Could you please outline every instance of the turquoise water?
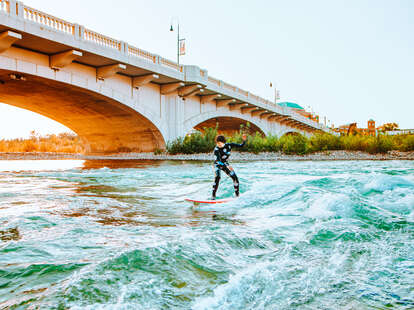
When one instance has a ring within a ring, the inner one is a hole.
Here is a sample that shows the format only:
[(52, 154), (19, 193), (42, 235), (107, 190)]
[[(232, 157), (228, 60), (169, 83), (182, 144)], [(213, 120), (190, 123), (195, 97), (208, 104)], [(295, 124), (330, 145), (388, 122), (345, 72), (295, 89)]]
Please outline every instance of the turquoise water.
[[(240, 179), (242, 196), (237, 200), (221, 206), (193, 208), (182, 200), (184, 196), (207, 198), (210, 193), (213, 172), (210, 163), (129, 161), (0, 161), (0, 309), (414, 309), (414, 161), (280, 162), (233, 163)], [(232, 185), (229, 178), (223, 176), (219, 191), (221, 198), (232, 195)]]

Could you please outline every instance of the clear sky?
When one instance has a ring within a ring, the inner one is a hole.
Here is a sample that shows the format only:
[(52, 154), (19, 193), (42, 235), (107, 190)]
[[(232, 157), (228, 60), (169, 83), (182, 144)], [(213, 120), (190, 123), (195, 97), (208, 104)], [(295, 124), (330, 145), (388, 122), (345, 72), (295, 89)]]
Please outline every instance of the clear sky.
[[(359, 127), (366, 127), (367, 119), (374, 118), (378, 125), (387, 122), (397, 122), (401, 128), (414, 128), (414, 1), (408, 0), (213, 0), (206, 1), (190, 0), (154, 0), (148, 1), (134, 0), (76, 0), (66, 1), (44, 0), (24, 0), (25, 4), (69, 21), (78, 23), (88, 28), (173, 60), (176, 60), (176, 33), (168, 31), (172, 17), (178, 17), (182, 36), (187, 40), (187, 55), (181, 58), (181, 63), (197, 65), (208, 70), (210, 75), (272, 100), (274, 91), (269, 87), (270, 81), (277, 85), (283, 100), (294, 101), (328, 119), (336, 125), (357, 121)], [(53, 122), (29, 113), (0, 104), (0, 137), (22, 136), (34, 129), (40, 132), (58, 132), (66, 129)]]

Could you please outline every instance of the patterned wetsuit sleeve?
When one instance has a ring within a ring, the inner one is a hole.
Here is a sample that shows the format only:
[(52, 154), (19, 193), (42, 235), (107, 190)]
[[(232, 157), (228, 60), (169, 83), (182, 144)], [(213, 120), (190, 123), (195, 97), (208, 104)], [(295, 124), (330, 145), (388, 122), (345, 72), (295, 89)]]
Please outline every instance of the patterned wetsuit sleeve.
[(240, 144), (234, 143), (230, 143), (228, 144), (232, 147), (243, 147), (245, 145), (245, 141), (242, 141), (244, 142)]

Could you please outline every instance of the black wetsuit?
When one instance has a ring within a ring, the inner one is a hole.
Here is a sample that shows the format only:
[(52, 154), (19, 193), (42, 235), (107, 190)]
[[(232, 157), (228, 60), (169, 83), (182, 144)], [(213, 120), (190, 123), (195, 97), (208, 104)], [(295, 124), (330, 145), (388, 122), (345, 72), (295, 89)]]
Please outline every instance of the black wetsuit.
[(237, 175), (234, 171), (229, 169), (229, 164), (227, 161), (229, 158), (232, 147), (243, 147), (245, 144), (245, 140), (242, 144), (232, 143), (226, 143), (221, 149), (217, 146), (215, 147), (214, 152), (215, 159), (214, 163), (215, 173), (215, 178), (213, 186), (212, 198), (216, 198), (216, 193), (218, 188), (221, 176), (221, 170), (225, 172), (225, 173), (232, 178), (235, 192), (236, 196), (239, 196), (239, 183)]

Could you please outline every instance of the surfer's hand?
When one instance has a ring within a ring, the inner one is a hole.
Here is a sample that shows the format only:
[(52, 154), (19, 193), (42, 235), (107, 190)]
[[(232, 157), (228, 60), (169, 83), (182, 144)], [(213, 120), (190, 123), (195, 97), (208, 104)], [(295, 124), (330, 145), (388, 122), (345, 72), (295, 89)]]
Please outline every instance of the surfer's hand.
[(247, 140), (247, 135), (245, 134), (242, 135), (242, 140), (245, 141)]

